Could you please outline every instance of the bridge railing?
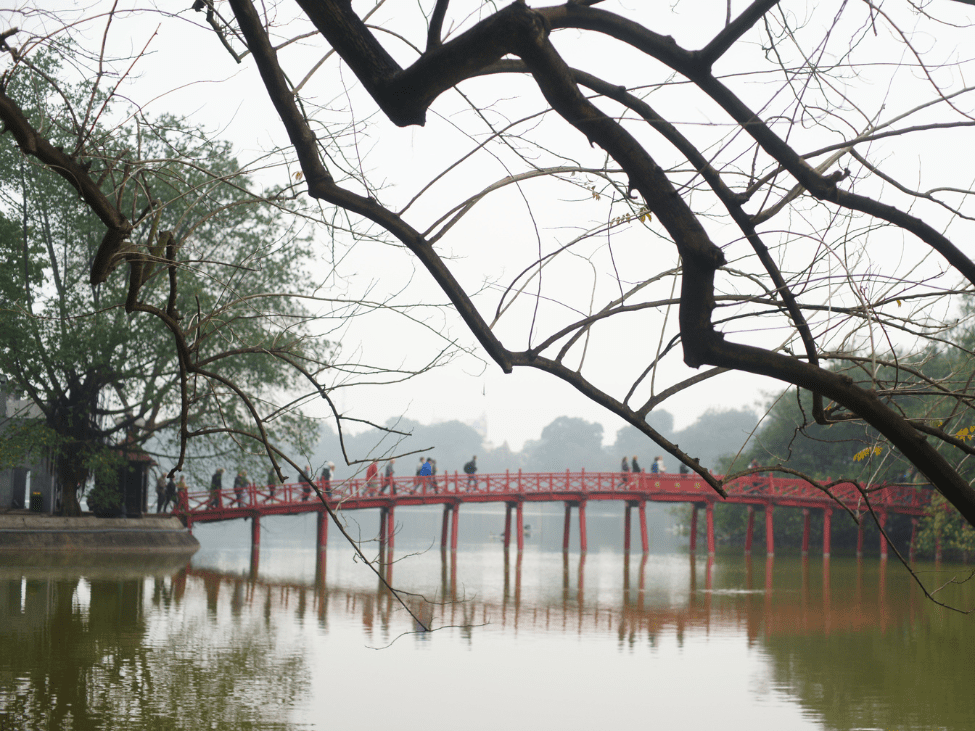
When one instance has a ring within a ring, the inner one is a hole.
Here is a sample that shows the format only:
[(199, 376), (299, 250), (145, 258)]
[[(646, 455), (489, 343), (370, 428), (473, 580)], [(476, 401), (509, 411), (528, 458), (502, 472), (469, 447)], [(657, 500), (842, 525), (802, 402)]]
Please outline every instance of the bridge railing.
[[(593, 472), (572, 472), (528, 473), (520, 471), (469, 475), (457, 472), (423, 477), (417, 476), (395, 477), (390, 481), (381, 475), (373, 479), (353, 478), (347, 480), (317, 481), (318, 490), (335, 500), (354, 498), (381, 498), (392, 494), (428, 497), (451, 495), (514, 496), (532, 494), (585, 494), (622, 495), (631, 491), (636, 499), (652, 495), (658, 499), (681, 501), (704, 501), (714, 499), (716, 493), (696, 474)], [(232, 487), (216, 491), (196, 491), (187, 493), (179, 512), (197, 513), (215, 509), (254, 509), (290, 506), (319, 500), (310, 485), (290, 483), (285, 485)], [(829, 499), (822, 491), (800, 479), (757, 474), (740, 478), (725, 486), (730, 497), (827, 503)], [(930, 503), (931, 488), (900, 485), (892, 485), (870, 492), (871, 501), (875, 506), (922, 509)], [(861, 493), (854, 485), (844, 484), (832, 488), (831, 493), (847, 505), (855, 506), (863, 503)]]

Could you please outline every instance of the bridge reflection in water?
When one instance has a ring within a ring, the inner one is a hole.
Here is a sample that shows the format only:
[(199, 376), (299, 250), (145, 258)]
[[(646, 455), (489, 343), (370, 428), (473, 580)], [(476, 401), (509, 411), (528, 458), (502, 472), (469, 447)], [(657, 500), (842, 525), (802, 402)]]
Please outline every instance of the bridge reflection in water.
[[(328, 516), (324, 502), (334, 511), (376, 509), (380, 511), (379, 542), (392, 548), (395, 536), (395, 508), (422, 505), (443, 505), (441, 548), (457, 549), (459, 507), (464, 504), (505, 503), (503, 539), (506, 549), (514, 532), (519, 552), (524, 548), (523, 506), (531, 502), (564, 502), (563, 550), (568, 550), (572, 508), (578, 510), (580, 551), (587, 552), (586, 507), (589, 501), (620, 501), (625, 504), (623, 550), (629, 552), (631, 545), (631, 511), (636, 510), (640, 528), (642, 551), (646, 555), (649, 545), (646, 518), (646, 502), (692, 503), (690, 551), (696, 550), (699, 508), (705, 509), (708, 554), (715, 554), (714, 508), (717, 501), (748, 505), (745, 553), (751, 554), (755, 507), (764, 509), (767, 555), (774, 555), (774, 509), (778, 507), (803, 509), (802, 555), (809, 553), (811, 509), (823, 511), (823, 556), (830, 556), (832, 516), (835, 510), (864, 511), (864, 492), (869, 490), (871, 502), (881, 527), (892, 512), (912, 516), (911, 554), (914, 549), (918, 521), (930, 504), (931, 490), (927, 486), (841, 484), (825, 492), (802, 480), (755, 474), (726, 484), (727, 498), (721, 498), (698, 475), (606, 473), (525, 473), (470, 475), (456, 473), (432, 477), (356, 479), (316, 483), (314, 489), (306, 484), (243, 487), (182, 495), (176, 510), (190, 528), (196, 523), (251, 519), (252, 553), (259, 553), (262, 516), (318, 513), (317, 543), (323, 551), (328, 539)], [(863, 554), (863, 525), (861, 521), (857, 553)], [(880, 556), (887, 557), (887, 544), (881, 534)]]
[[(910, 620), (919, 609), (919, 592), (909, 591), (908, 601), (887, 602), (887, 561), (869, 562), (865, 571), (863, 558), (856, 561), (855, 591), (849, 591), (849, 577), (844, 573), (845, 588), (837, 598), (831, 594), (830, 558), (810, 563), (809, 557), (787, 560), (777, 579), (788, 586), (774, 587), (774, 556), (754, 562), (749, 555), (739, 561), (723, 558), (723, 570), (744, 570), (744, 575), (726, 576), (725, 588), (714, 587), (715, 557), (704, 560), (689, 554), (686, 604), (651, 597), (646, 583), (651, 557), (643, 553), (638, 562), (623, 554), (622, 598), (612, 605), (586, 596), (586, 553), (572, 560), (563, 552), (561, 593), (522, 599), (522, 554), (518, 552), (512, 562), (505, 551), (503, 593), (496, 599), (458, 592), (456, 553), (441, 551), (440, 580), (435, 599), (426, 600), (417, 592), (402, 595), (411, 609), (429, 628), (490, 625), (502, 628), (582, 633), (613, 631), (622, 639), (675, 633), (679, 640), (686, 632), (705, 633), (724, 628), (747, 634), (750, 643), (762, 636), (793, 635), (819, 636), (877, 628), (882, 631)], [(330, 603), (341, 602), (345, 614), (359, 615), (366, 630), (380, 629), (386, 635), (422, 629), (411, 622), (400, 604), (380, 581), (373, 590), (333, 586), (328, 584), (325, 553), (319, 554), (314, 583), (259, 578), (253, 565), (249, 576), (190, 567), (174, 576), (175, 598), (182, 596), (188, 579), (202, 580), (210, 605), (216, 607), (220, 591), (231, 591), (233, 605), (264, 606), (266, 616), (283, 607), (297, 611), (301, 621), (313, 615), (326, 626)], [(392, 584), (392, 553), (383, 553), (379, 566), (383, 577)], [(654, 562), (674, 558), (654, 555)], [(843, 560), (844, 572), (851, 561)]]

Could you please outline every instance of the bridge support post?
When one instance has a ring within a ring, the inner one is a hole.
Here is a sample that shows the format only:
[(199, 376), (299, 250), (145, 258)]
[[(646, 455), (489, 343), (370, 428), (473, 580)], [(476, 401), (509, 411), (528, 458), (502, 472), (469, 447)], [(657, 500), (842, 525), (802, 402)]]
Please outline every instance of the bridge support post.
[(714, 504), (711, 500), (706, 503), (706, 518), (707, 540), (709, 557), (714, 555), (716, 551), (714, 525)]
[(745, 541), (745, 554), (750, 555), (752, 551), (752, 546), (754, 530), (754, 521), (755, 511), (753, 506), (749, 505), (747, 509), (748, 514)]
[(509, 502), (505, 504), (505, 512), (504, 541), (504, 547), (507, 552), (510, 544), (511, 526), (511, 519), (512, 503)]
[(689, 550), (691, 554), (695, 553), (696, 549), (697, 529), (698, 505), (694, 502), (692, 509), (690, 532)]
[(833, 510), (830, 506), (824, 509), (823, 528), (823, 556), (828, 559), (830, 557), (831, 549), (831, 522)]
[(388, 508), (382, 507), (380, 509), (379, 544), (380, 552), (386, 551), (385, 550), (387, 543)]
[(394, 507), (391, 505), (388, 510), (387, 542), (390, 554), (394, 546), (395, 526)]
[(260, 517), (257, 513), (251, 516), (252, 549), (259, 550), (261, 537), (260, 524)]
[(920, 518), (914, 517), (911, 520), (912, 526), (912, 530), (909, 548), (909, 561), (913, 563), (915, 559), (917, 530)]
[(877, 518), (880, 529), (879, 533), (880, 547), (880, 558), (885, 561), (888, 557), (888, 544), (883, 529), (885, 527), (887, 519), (887, 514), (885, 510), (880, 510), (877, 514)]
[(642, 552), (645, 558), (649, 551), (647, 523), (646, 520), (646, 500), (641, 500), (638, 505), (640, 525), (641, 532)]
[(768, 556), (774, 556), (774, 532), (773, 528), (774, 524), (774, 506), (770, 503), (765, 506), (766, 535), (767, 553)]
[(564, 528), (563, 535), (563, 554), (569, 551), (569, 536), (571, 512), (571, 503), (567, 502), (565, 504)]
[(864, 528), (863, 515), (861, 515), (857, 528), (857, 543), (856, 554), (857, 558), (862, 558), (863, 554), (864, 532)]
[(324, 510), (317, 513), (317, 544), (319, 551), (323, 551), (326, 549), (328, 536), (328, 529), (329, 515)]
[(521, 554), (524, 548), (524, 531), (523, 508), (523, 502), (519, 501), (516, 506), (516, 520), (517, 542), (519, 556), (518, 558), (520, 566), (520, 560)]
[(249, 571), (249, 578), (251, 582), (256, 581), (259, 573), (260, 550), (259, 546), (253, 546), (252, 548)]
[(453, 507), (451, 526), (451, 551), (455, 552), (457, 548), (458, 536), (459, 505), (460, 503), (455, 503)]
[(803, 527), (802, 550), (802, 556), (808, 556), (809, 552), (810, 530), (810, 510), (807, 508), (803, 508)]
[(442, 523), (441, 549), (445, 551), (447, 547), (449, 520), (450, 516), (451, 506), (448, 502), (444, 507)]
[(583, 555), (587, 552), (586, 514), (586, 503), (583, 499), (579, 504), (580, 543), (580, 550)]
[(627, 501), (625, 505), (624, 530), (624, 553), (629, 554), (630, 550), (631, 534), (631, 512), (632, 502)]

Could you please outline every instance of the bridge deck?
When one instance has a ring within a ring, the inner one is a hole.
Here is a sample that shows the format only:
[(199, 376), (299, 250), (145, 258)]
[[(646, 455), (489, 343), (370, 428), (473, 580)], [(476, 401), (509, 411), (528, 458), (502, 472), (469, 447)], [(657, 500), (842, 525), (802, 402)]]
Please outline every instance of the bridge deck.
[[(710, 503), (722, 502), (768, 506), (811, 508), (838, 507), (836, 500), (855, 510), (864, 508), (863, 494), (853, 485), (842, 485), (831, 489), (831, 496), (801, 480), (755, 475), (732, 482), (727, 486), (728, 498), (724, 500), (696, 475), (599, 472), (583, 472), (575, 473), (508, 473), (469, 475), (456, 473), (429, 477), (394, 477), (390, 486), (382, 477), (374, 480), (354, 479), (315, 483), (333, 508), (345, 510), (421, 505), (503, 502), (507, 503), (552, 502), (579, 503), (592, 500)], [(241, 489), (226, 488), (215, 494), (205, 491), (189, 492), (177, 511), (197, 522), (227, 520), (258, 515), (292, 514), (322, 511), (321, 501), (309, 486), (295, 483), (271, 487), (250, 485)], [(901, 513), (922, 516), (930, 503), (931, 489), (922, 487), (893, 485), (870, 488), (873, 506), (888, 513)]]

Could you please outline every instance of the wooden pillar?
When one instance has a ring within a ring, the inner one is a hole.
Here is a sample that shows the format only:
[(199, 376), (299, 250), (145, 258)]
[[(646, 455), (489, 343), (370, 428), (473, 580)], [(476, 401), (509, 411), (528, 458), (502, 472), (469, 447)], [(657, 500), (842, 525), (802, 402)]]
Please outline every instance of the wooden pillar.
[(689, 551), (693, 554), (696, 550), (697, 526), (697, 521), (698, 505), (694, 502), (692, 510), (690, 533), (690, 538)]
[(863, 554), (864, 532), (864, 515), (861, 515), (857, 528), (857, 543), (856, 554), (857, 558), (862, 558)]
[(317, 513), (317, 544), (320, 551), (325, 549), (327, 545), (328, 532), (329, 516), (324, 510)]
[(458, 535), (459, 503), (453, 505), (453, 509), (451, 531), (451, 551), (456, 551), (457, 547)]
[(450, 517), (451, 506), (448, 502), (444, 507), (442, 523), (441, 549), (445, 550), (447, 546), (448, 532), (449, 521)]
[(748, 514), (745, 541), (745, 555), (751, 555), (752, 547), (754, 528), (754, 519), (755, 511), (753, 506), (749, 505), (747, 509)]
[(394, 546), (395, 525), (394, 508), (392, 505), (388, 508), (387, 515), (387, 544), (390, 551), (391, 552)]
[(565, 504), (564, 528), (563, 535), (563, 552), (567, 552), (569, 548), (569, 535), (570, 527), (571, 503), (567, 502)]
[(641, 500), (638, 505), (640, 525), (641, 532), (642, 550), (645, 557), (649, 551), (647, 524), (646, 519), (646, 500)]
[(387, 537), (388, 509), (384, 507), (380, 509), (379, 541), (380, 551), (384, 551), (387, 543)]
[(579, 504), (580, 543), (580, 550), (584, 555), (587, 551), (586, 517), (586, 503), (583, 499)]
[(523, 510), (523, 502), (519, 501), (516, 507), (516, 520), (517, 544), (519, 555), (519, 561), (520, 559), (520, 555), (524, 548), (524, 533)]
[(630, 550), (631, 532), (630, 528), (631, 518), (631, 503), (627, 501), (625, 505), (624, 530), (624, 553), (628, 554)]
[(773, 505), (770, 503), (765, 506), (766, 533), (767, 555), (772, 557), (774, 554), (774, 529), (773, 531), (774, 521), (773, 519), (774, 511)]
[(259, 549), (261, 540), (260, 519), (260, 515), (256, 514), (251, 517), (252, 549)]
[(711, 500), (706, 503), (706, 519), (707, 539), (708, 551), (709, 557), (714, 555), (716, 551), (715, 543), (714, 520), (714, 504)]
[(504, 539), (504, 546), (507, 550), (510, 544), (511, 526), (511, 516), (512, 504), (509, 502), (505, 504), (505, 514)]
[(885, 538), (883, 529), (885, 526), (887, 518), (887, 514), (885, 510), (880, 510), (877, 514), (878, 523), (881, 530), (879, 531), (880, 547), (880, 556), (881, 560), (886, 560), (888, 557), (888, 544), (886, 538)]
[(808, 556), (809, 552), (810, 532), (810, 510), (807, 508), (803, 508), (803, 527), (802, 550), (802, 556)]
[(824, 509), (823, 528), (823, 554), (824, 558), (829, 558), (831, 553), (831, 522), (833, 510), (831, 506)]

